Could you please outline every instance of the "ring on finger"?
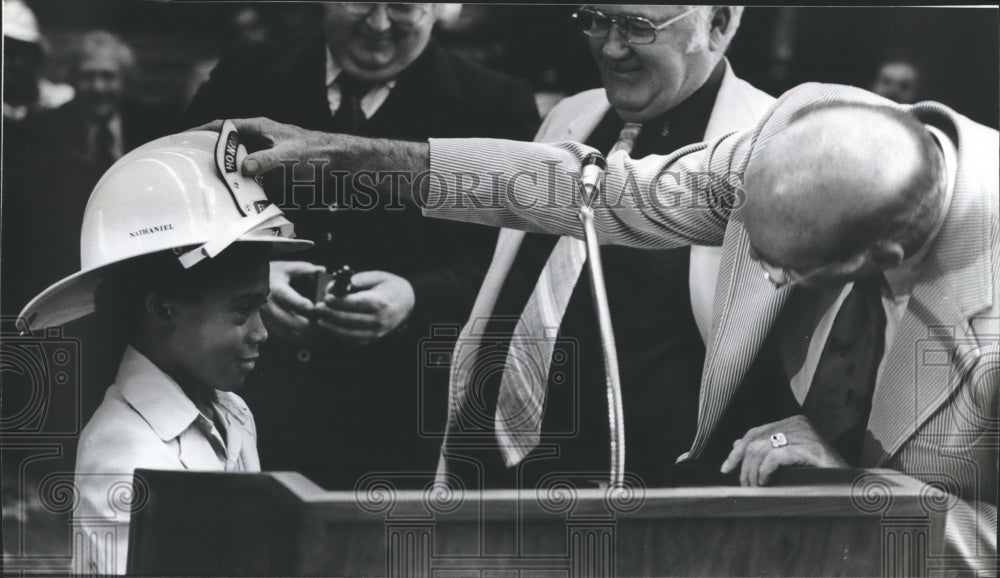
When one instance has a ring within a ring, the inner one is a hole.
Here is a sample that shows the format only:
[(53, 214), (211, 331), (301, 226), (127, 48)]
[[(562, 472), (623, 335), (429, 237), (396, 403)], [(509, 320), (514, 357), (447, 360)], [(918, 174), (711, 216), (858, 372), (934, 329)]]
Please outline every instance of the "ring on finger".
[(770, 435), (770, 443), (773, 448), (778, 448), (786, 446), (788, 443), (787, 437), (783, 433), (780, 432)]

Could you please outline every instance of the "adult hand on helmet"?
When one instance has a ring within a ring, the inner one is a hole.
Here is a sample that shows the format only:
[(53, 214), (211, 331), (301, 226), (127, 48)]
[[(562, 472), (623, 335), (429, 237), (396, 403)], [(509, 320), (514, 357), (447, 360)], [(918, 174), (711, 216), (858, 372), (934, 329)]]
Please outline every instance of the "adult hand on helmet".
[[(363, 167), (367, 170), (409, 174), (410, 178), (378, 179), (377, 183), (389, 186), (405, 201), (414, 201), (414, 197), (419, 197), (421, 206), (426, 198), (430, 179), (425, 178), (417, 179), (417, 175), (428, 174), (430, 166), (429, 147), (427, 143), (385, 140), (306, 130), (296, 126), (283, 124), (264, 118), (231, 119), (250, 153), (243, 161), (242, 170), (246, 176), (254, 177), (268, 172), (288, 162), (314, 163), (321, 168), (324, 163), (332, 167)], [(191, 130), (220, 131), (223, 121), (217, 120)], [(420, 185), (420, 191), (411, 190), (411, 185), (418, 180)]]
[(352, 275), (351, 283), (358, 290), (342, 297), (330, 294), (326, 296), (325, 303), (317, 306), (318, 326), (336, 336), (357, 344), (367, 344), (384, 336), (397, 328), (409, 318), (415, 303), (415, 296), (412, 286), (405, 278), (383, 271), (367, 271)]
[(310, 299), (298, 293), (291, 285), (294, 278), (312, 274), (319, 271), (323, 271), (325, 267), (302, 261), (273, 261), (270, 270), (270, 296), (261, 313), (266, 326), (270, 332), (283, 339), (300, 343), (304, 341), (309, 333), (316, 306)]
[[(243, 161), (242, 170), (245, 175), (252, 177), (266, 173), (289, 161), (302, 163), (314, 161), (338, 162), (339, 156), (348, 154), (359, 146), (365, 139), (348, 135), (327, 133), (307, 130), (297, 126), (279, 123), (267, 118), (259, 117), (248, 119), (232, 119), (243, 143), (251, 153)], [(222, 126), (222, 119), (191, 129), (197, 130), (220, 131)]]

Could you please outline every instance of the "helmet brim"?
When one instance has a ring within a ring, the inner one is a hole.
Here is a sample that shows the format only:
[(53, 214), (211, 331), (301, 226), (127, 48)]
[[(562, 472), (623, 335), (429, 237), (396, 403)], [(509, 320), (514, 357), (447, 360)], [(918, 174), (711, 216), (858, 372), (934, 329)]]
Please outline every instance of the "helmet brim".
[[(96, 289), (106, 271), (113, 263), (92, 269), (78, 272), (55, 283), (36, 296), (26, 305), (18, 316), (17, 327), (21, 332), (29, 332), (62, 325), (93, 313), (95, 309), (94, 297)], [(272, 254), (279, 254), (306, 249), (314, 245), (310, 240), (278, 237), (260, 237), (248, 236), (239, 239), (237, 243), (268, 243), (272, 245)], [(131, 257), (140, 258), (156, 252), (156, 251)]]

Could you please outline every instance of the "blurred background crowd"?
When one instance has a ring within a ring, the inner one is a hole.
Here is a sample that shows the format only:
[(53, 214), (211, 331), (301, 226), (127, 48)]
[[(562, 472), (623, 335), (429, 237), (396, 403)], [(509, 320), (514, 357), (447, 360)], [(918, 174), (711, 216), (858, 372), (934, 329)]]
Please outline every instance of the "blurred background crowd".
[[(177, 2), (126, 0), (4, 0), (4, 81), (2, 255), (2, 314), (7, 331), (12, 317), (43, 287), (79, 269), (78, 246), (80, 216), (93, 185), (109, 165), (133, 148), (156, 137), (187, 128), (181, 118), (186, 107), (223, 53), (305, 37), (322, 25), (322, 6), (304, 2)], [(986, 125), (998, 127), (998, 21), (996, 8), (826, 8), (778, 7), (747, 9), (728, 57), (743, 78), (774, 96), (807, 80), (863, 86), (902, 103), (935, 99)], [(563, 97), (601, 84), (584, 36), (569, 22), (576, 5), (469, 5), (451, 5), (438, 21), (433, 35), (440, 45), (468, 59), (529, 82), (542, 117)], [(65, 555), (68, 545), (66, 508), (41, 502), (37, 486), (47, 473), (72, 470), (76, 433), (101, 399), (101, 391), (82, 391), (52, 402), (55, 419), (65, 423), (25, 438), (3, 437), (3, 473), (4, 559)], [(20, 381), (4, 379), (3, 434), (18, 430), (32, 396), (16, 390)]]

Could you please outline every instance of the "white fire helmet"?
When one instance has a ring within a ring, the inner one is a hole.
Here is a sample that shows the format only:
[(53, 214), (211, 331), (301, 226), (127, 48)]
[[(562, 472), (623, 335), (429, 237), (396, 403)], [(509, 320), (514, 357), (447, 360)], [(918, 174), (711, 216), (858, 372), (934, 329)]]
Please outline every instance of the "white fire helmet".
[(81, 235), (81, 271), (50, 286), (28, 303), (20, 315), (19, 325), (22, 330), (36, 330), (63, 324), (94, 312), (94, 292), (107, 266), (133, 258), (172, 249), (184, 267), (188, 268), (204, 259), (214, 257), (234, 242), (270, 243), (275, 253), (309, 248), (313, 242), (294, 238), (294, 228), (277, 206), (268, 201), (259, 183), (242, 175), (239, 169), (246, 152), (232, 123), (226, 121), (221, 132), (191, 131), (160, 138), (135, 149), (117, 161), (96, 184), (84, 212)]

